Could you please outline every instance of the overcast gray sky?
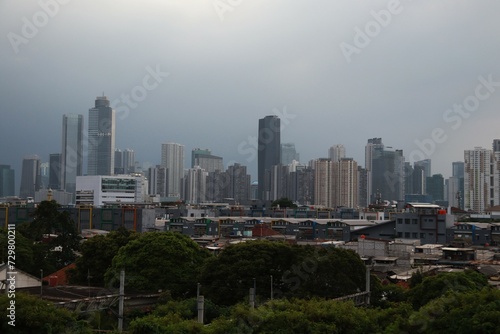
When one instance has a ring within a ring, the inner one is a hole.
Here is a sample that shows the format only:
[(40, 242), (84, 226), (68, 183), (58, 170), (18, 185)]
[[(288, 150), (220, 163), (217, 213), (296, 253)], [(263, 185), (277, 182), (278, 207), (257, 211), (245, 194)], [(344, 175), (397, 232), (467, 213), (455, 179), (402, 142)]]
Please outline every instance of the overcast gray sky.
[[(381, 1), (325, 0), (147, 0), (141, 1), (81, 0), (47, 0), (37, 1), (1, 0), (0, 5), (0, 163), (14, 166), (19, 177), (21, 160), (26, 154), (39, 154), (47, 162), (49, 153), (60, 152), (62, 114), (82, 113), (87, 124), (88, 110), (103, 91), (118, 109), (116, 147), (135, 149), (137, 161), (159, 164), (161, 143), (172, 141), (185, 145), (187, 166), (192, 147), (210, 148), (214, 154), (223, 156), (225, 164), (236, 161), (248, 166), (255, 180), (257, 162), (252, 152), (259, 118), (275, 113), (285, 117), (281, 142), (294, 142), (303, 162), (326, 155), (332, 144), (344, 144), (348, 155), (364, 166), (364, 146), (368, 138), (382, 137), (385, 145), (403, 149), (408, 160), (432, 158), (433, 173), (451, 174), (451, 162), (463, 160), (463, 150), (479, 146), (490, 148), (493, 138), (499, 138), (500, 74), (500, 1), (422, 0)], [(454, 109), (463, 104), (471, 111)], [(133, 96), (127, 106), (124, 95)], [(422, 150), (415, 141), (426, 143)], [(157, 72), (155, 81), (149, 72)]]

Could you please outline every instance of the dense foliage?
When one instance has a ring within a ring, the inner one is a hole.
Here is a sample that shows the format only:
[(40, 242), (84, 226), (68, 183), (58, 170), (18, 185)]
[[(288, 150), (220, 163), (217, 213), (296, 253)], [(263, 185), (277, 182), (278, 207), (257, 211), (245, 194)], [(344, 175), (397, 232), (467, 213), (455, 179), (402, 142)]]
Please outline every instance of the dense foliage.
[(143, 233), (120, 248), (117, 255), (113, 258), (112, 265), (105, 274), (105, 280), (113, 285), (118, 286), (120, 270), (124, 268), (126, 275), (126, 287), (131, 290), (146, 291), (169, 290), (174, 297), (188, 297), (194, 295), (200, 270), (204, 262), (210, 255), (206, 250), (201, 248), (187, 236), (178, 233), (168, 232), (149, 232)]
[[(126, 313), (125, 322), (129, 333), (407, 333), (495, 333), (500, 326), (500, 291), (492, 289), (484, 276), (472, 270), (427, 276), (418, 271), (410, 280), (408, 288), (392, 284), (381, 285), (372, 275), (371, 284), (371, 306), (358, 308), (351, 301), (337, 301), (333, 298), (365, 290), (366, 267), (357, 254), (351, 251), (331, 247), (323, 248), (292, 246), (283, 242), (251, 241), (229, 246), (215, 258), (185, 235), (169, 232), (151, 232), (139, 234), (122, 229), (88, 240), (80, 247), (76, 227), (67, 214), (61, 211), (56, 203), (45, 201), (37, 208), (33, 223), (20, 225), (16, 231), (16, 257), (19, 269), (36, 274), (42, 269), (47, 272), (60, 268), (74, 259), (77, 251), (81, 253), (72, 277), (75, 282), (102, 286), (117, 286), (120, 269), (126, 271), (126, 291), (163, 291), (159, 304), (152, 308), (130, 310)], [(2, 322), (1, 333), (89, 333), (91, 327), (113, 329), (117, 319), (113, 314), (116, 310), (97, 313), (80, 321), (77, 315), (34, 297), (16, 293), (16, 327), (9, 326), (6, 320)], [(205, 324), (198, 324), (195, 294), (198, 281), (201, 285), (201, 294), (205, 296)], [(256, 284), (257, 300), (255, 309), (250, 308), (248, 301), (249, 289)], [(0, 229), (0, 244), (4, 261), (7, 242), (7, 231)], [(4, 295), (0, 297), (0, 308), (6, 310), (11, 300)]]
[(104, 277), (107, 270), (111, 267), (113, 258), (118, 254), (118, 250), (123, 246), (125, 246), (128, 242), (137, 238), (139, 234), (124, 228), (120, 228), (105, 235), (95, 236), (84, 242), (81, 246), (81, 255), (76, 261), (76, 268), (71, 273), (71, 282), (73, 283), (103, 287), (107, 286)]
[[(16, 293), (14, 298), (10, 298), (6, 295), (0, 295), (0, 309), (4, 311), (0, 332), (4, 334), (12, 333), (19, 334), (30, 334), (34, 333), (41, 334), (48, 333), (74, 334), (93, 333), (86, 322), (77, 320), (76, 315), (64, 309), (58, 308), (51, 303), (40, 299), (37, 297)], [(11, 301), (15, 301), (15, 326), (9, 325), (10, 319), (6, 317), (7, 310)]]
[[(208, 334), (223, 333), (311, 333), (437, 333), (496, 333), (500, 322), (500, 291), (486, 286), (479, 290), (477, 285), (470, 285), (469, 280), (477, 278), (473, 272), (465, 272), (451, 274), (447, 273), (425, 278), (422, 282), (402, 295), (400, 288), (394, 289), (390, 288), (385, 291), (397, 291), (398, 302), (390, 301), (383, 307), (355, 307), (351, 301), (342, 302), (329, 299), (277, 299), (264, 303), (254, 310), (242, 303), (231, 306), (229, 314), (224, 313), (203, 327), (195, 321), (196, 315), (186, 307), (185, 302), (175, 302), (166, 307), (160, 306), (153, 314), (132, 321), (129, 328), (132, 333), (204, 333)], [(416, 287), (438, 284), (448, 279), (450, 288), (443, 295), (437, 295), (427, 303), (415, 311), (410, 300)]]
[(364, 290), (365, 284), (365, 267), (358, 255), (351, 251), (335, 248), (326, 248), (320, 249), (301, 246), (291, 246), (286, 243), (261, 240), (242, 243), (227, 247), (218, 257), (206, 262), (202, 271), (201, 280), (204, 295), (220, 305), (232, 305), (248, 298), (250, 288), (254, 286), (255, 281), (258, 300), (266, 300), (271, 297), (271, 275), (273, 286), (273, 298), (288, 297), (318, 297), (333, 298)]
[[(33, 215), (33, 221), (20, 224), (16, 229), (16, 267), (38, 277), (40, 274), (40, 270), (47, 274), (58, 270), (75, 261), (78, 252), (80, 248), (80, 237), (75, 223), (70, 217), (69, 213), (64, 211), (60, 210), (60, 205), (53, 201), (42, 201), (37, 207)], [(0, 233), (0, 246), (4, 249), (6, 240), (5, 236), (6, 230)], [(6, 254), (2, 252), (3, 257)]]

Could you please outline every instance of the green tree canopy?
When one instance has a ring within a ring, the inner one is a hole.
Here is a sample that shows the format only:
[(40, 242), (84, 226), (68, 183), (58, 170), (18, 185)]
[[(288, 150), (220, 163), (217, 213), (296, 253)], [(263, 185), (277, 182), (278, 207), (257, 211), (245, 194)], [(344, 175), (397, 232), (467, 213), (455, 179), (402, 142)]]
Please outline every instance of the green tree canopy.
[(217, 257), (206, 263), (202, 271), (201, 282), (203, 286), (203, 294), (218, 304), (231, 305), (247, 299), (249, 294), (249, 288), (253, 287), (253, 279), (256, 278), (257, 295), (261, 301), (270, 299), (271, 281), (272, 274), (274, 298), (285, 297), (324, 297), (333, 298), (364, 290), (365, 284), (365, 267), (358, 255), (351, 251), (329, 247), (323, 249), (301, 246), (291, 246), (285, 243), (260, 240), (247, 242), (229, 246)]
[[(0, 332), (4, 334), (14, 333), (19, 334), (45, 333), (49, 334), (56, 333), (68, 334), (79, 333), (83, 334), (92, 333), (88, 325), (82, 321), (78, 321), (75, 314), (70, 312), (66, 309), (58, 308), (51, 303), (40, 299), (36, 297), (20, 293), (16, 293), (14, 298), (10, 299), (5, 295), (0, 295), (0, 309), (4, 312)], [(9, 312), (8, 309), (12, 300), (15, 300), (15, 327), (8, 324), (9, 318), (4, 314)]]
[(192, 296), (196, 289), (198, 275), (203, 263), (210, 255), (207, 251), (201, 248), (187, 236), (172, 232), (145, 232), (119, 249), (118, 253), (113, 259), (111, 268), (106, 272), (105, 281), (117, 285), (120, 271), (123, 267), (126, 274), (126, 288), (140, 291), (163, 290), (170, 290), (173, 297)]
[(447, 273), (439, 273), (438, 275), (425, 277), (421, 282), (411, 289), (408, 293), (408, 299), (416, 311), (418, 309), (432, 300), (445, 294), (449, 291), (461, 292), (474, 291), (478, 291), (488, 286), (487, 278), (483, 275), (473, 270), (467, 270), (463, 272)]
[[(20, 269), (31, 274), (37, 274), (41, 268), (36, 268), (34, 260), (34, 247), (33, 242), (25, 237), (21, 234), (15, 231), (15, 264), (16, 268)], [(0, 262), (7, 263), (8, 257), (8, 232), (6, 228), (2, 228), (4, 229), (0, 229), (0, 238), (1, 258)]]
[(281, 198), (272, 202), (272, 207), (277, 207), (279, 206), (281, 208), (296, 208), (297, 206), (297, 205), (293, 203), (290, 199), (286, 198)]
[(399, 331), (413, 332), (462, 334), (477, 333), (498, 333), (500, 326), (500, 291), (487, 288), (485, 288), (480, 291), (472, 290), (464, 292), (460, 292), (449, 290), (443, 295), (422, 306), (418, 312), (414, 312), (409, 318), (405, 326), (400, 326)]
[(263, 240), (257, 240), (228, 246), (219, 256), (208, 261), (203, 268), (201, 277), (202, 293), (217, 304), (230, 305), (243, 301), (249, 294), (249, 289), (254, 286), (253, 279), (256, 278), (257, 295), (265, 299), (270, 298), (271, 274), (273, 278), (274, 288), (277, 294), (281, 294), (287, 288), (282, 280), (283, 274), (299, 261), (300, 252), (301, 248), (291, 246), (282, 242), (274, 242)]
[(106, 286), (104, 276), (107, 270), (111, 267), (113, 258), (117, 255), (120, 248), (126, 245), (129, 241), (137, 238), (139, 234), (122, 227), (105, 235), (100, 235), (93, 237), (86, 241), (81, 246), (81, 256), (76, 259), (76, 268), (70, 274), (72, 283), (87, 284), (90, 282), (90, 285), (103, 287)]
[(76, 224), (71, 218), (68, 212), (60, 210), (60, 206), (55, 200), (50, 201), (43, 201), (39, 204), (34, 212), (34, 220), (30, 223), (24, 223), (17, 229), (19, 233), (34, 243), (33, 250), (34, 257), (35, 271), (42, 269), (47, 273), (55, 271), (73, 262), (76, 258), (75, 252), (79, 250), (81, 237), (78, 232)]
[(356, 253), (350, 250), (338, 248), (328, 247), (329, 248), (316, 249), (312, 253), (309, 249), (309, 254), (302, 262), (299, 269), (295, 271), (295, 276), (288, 276), (290, 281), (295, 281), (291, 284), (296, 284), (300, 281), (300, 285), (294, 295), (295, 297), (309, 298), (314, 297), (335, 298), (358, 292), (364, 291), (366, 286), (366, 268), (364, 263)]

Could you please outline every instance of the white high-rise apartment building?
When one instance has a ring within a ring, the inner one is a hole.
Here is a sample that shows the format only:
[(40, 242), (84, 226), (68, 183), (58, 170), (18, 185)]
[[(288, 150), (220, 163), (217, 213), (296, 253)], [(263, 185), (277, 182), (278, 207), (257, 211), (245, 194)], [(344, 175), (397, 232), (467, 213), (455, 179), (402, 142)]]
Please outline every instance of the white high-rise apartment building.
[(313, 161), (314, 177), (314, 204), (317, 205), (327, 207), (331, 207), (332, 201), (332, 164), (331, 160), (327, 159), (318, 159)]
[(358, 204), (358, 163), (351, 158), (343, 158), (338, 161), (333, 161), (332, 166), (333, 170), (332, 175), (332, 187), (333, 185), (332, 207), (341, 207), (355, 208)]
[(184, 173), (184, 146), (180, 144), (170, 142), (162, 145), (161, 150), (161, 167), (167, 168), (167, 190), (166, 194), (168, 198), (169, 197), (181, 198), (182, 180)]
[(186, 172), (185, 181), (185, 191), (184, 189), (185, 199), (186, 203), (191, 204), (198, 204), (206, 201), (206, 193), (207, 191), (206, 186), (206, 182), (208, 174), (205, 170), (198, 166), (193, 167)]
[(499, 176), (500, 176), (499, 164), (500, 158), (500, 152), (497, 152), (479, 147), (477, 147), (472, 150), (464, 150), (464, 161), (465, 165), (464, 172), (464, 202), (465, 210), (471, 210), (475, 212), (483, 213), (489, 207), (500, 204)]
[(345, 151), (345, 147), (341, 144), (336, 144), (338, 145), (334, 145), (329, 148), (329, 152), (328, 156), (331, 161), (334, 162), (338, 161), (345, 157), (346, 152)]

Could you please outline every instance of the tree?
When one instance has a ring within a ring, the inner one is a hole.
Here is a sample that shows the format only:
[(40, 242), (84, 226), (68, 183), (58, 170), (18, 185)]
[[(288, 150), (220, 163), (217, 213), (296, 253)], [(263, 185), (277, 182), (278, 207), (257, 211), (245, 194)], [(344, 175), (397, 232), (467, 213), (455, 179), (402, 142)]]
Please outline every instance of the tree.
[(301, 264), (302, 271), (296, 270), (296, 275), (290, 278), (293, 284), (300, 284), (294, 296), (305, 298), (317, 297), (332, 298), (336, 298), (365, 290), (366, 270), (364, 263), (356, 253), (350, 250), (330, 247), (328, 248), (316, 249)]
[(478, 291), (488, 286), (488, 282), (485, 276), (473, 270), (467, 270), (463, 272), (449, 273), (441, 273), (435, 276), (425, 277), (420, 284), (418, 284), (408, 292), (408, 298), (416, 311), (418, 309), (432, 300), (445, 294), (449, 291), (465, 292), (470, 291)]
[(80, 237), (75, 223), (71, 218), (68, 212), (59, 210), (60, 206), (57, 202), (53, 201), (42, 201), (37, 207), (34, 213), (34, 220), (30, 223), (25, 223), (19, 226), (18, 231), (22, 235), (33, 242), (34, 263), (37, 268), (33, 269), (37, 271), (40, 269), (47, 273), (55, 271), (71, 263), (75, 260), (76, 256), (75, 252), (79, 250), (81, 237)]
[[(40, 268), (35, 268), (33, 242), (25, 237), (21, 234), (15, 231), (15, 266), (20, 269), (31, 274), (36, 274)], [(1, 261), (3, 263), (7, 263), (8, 257), (8, 234), (7, 229), (3, 228), (4, 229), (0, 229), (0, 235)]]
[(273, 276), (274, 292), (280, 296), (287, 288), (282, 280), (283, 274), (299, 261), (302, 248), (291, 246), (283, 242), (274, 242), (263, 240), (246, 242), (228, 246), (218, 257), (206, 262), (203, 268), (200, 280), (202, 286), (203, 294), (217, 304), (226, 305), (232, 305), (248, 298), (249, 288), (254, 287), (254, 278), (257, 289), (257, 295), (264, 299), (270, 298), (271, 275)]
[(173, 297), (181, 297), (192, 296), (196, 290), (197, 278), (203, 263), (210, 255), (206, 250), (201, 248), (188, 237), (179, 233), (169, 232), (145, 232), (119, 249), (118, 253), (113, 259), (111, 268), (105, 273), (105, 281), (116, 286), (119, 281), (120, 270), (124, 269), (126, 273), (126, 287), (133, 290), (145, 291), (160, 290), (170, 290)]
[(297, 205), (293, 203), (290, 199), (286, 198), (281, 198), (272, 202), (272, 207), (289, 208), (296, 208), (297, 206)]
[(352, 302), (341, 302), (330, 300), (313, 299), (309, 300), (299, 299), (281, 299), (269, 302), (253, 310), (244, 305), (239, 304), (234, 307), (230, 317), (218, 319), (206, 328), (208, 333), (281, 333), (313, 334), (328, 333), (371, 333), (380, 332), (376, 322), (371, 321), (371, 313), (363, 308), (356, 308)]
[(444, 295), (431, 301), (412, 314), (408, 319), (406, 323), (399, 327), (399, 331), (411, 332), (467, 334), (470, 333), (498, 333), (498, 329), (500, 325), (500, 291), (489, 288), (485, 288), (480, 291), (473, 291), (459, 292), (451, 290), (447, 291)]
[(14, 298), (9, 298), (5, 295), (0, 295), (0, 309), (7, 311), (11, 304), (11, 300), (15, 302), (15, 327), (11, 325), (7, 322), (13, 320), (5, 316), (2, 322), (0, 332), (5, 334), (14, 333), (18, 334), (45, 333), (76, 333), (87, 334), (92, 332), (89, 327), (85, 322), (77, 320), (76, 315), (63, 308), (58, 308), (51, 303), (40, 299), (36, 297), (20, 293), (16, 293)]
[(70, 280), (72, 283), (87, 284), (102, 287), (106, 286), (104, 278), (105, 273), (112, 265), (112, 259), (117, 255), (120, 248), (124, 246), (130, 241), (135, 239), (139, 236), (136, 232), (120, 227), (120, 228), (105, 235), (101, 235), (95, 236), (84, 242), (81, 246), (81, 256), (76, 259), (76, 268), (70, 271)]
[(365, 284), (365, 267), (358, 255), (351, 251), (331, 247), (322, 249), (302, 246), (291, 246), (285, 243), (261, 240), (247, 242), (229, 246), (217, 257), (206, 263), (202, 271), (201, 280), (204, 295), (211, 299), (217, 304), (232, 305), (248, 298), (249, 290), (254, 284), (254, 278), (257, 289), (257, 297), (261, 300), (266, 300), (270, 298), (271, 275), (273, 279), (273, 297), (302, 297), (306, 298), (319, 297), (333, 298), (364, 290)]

